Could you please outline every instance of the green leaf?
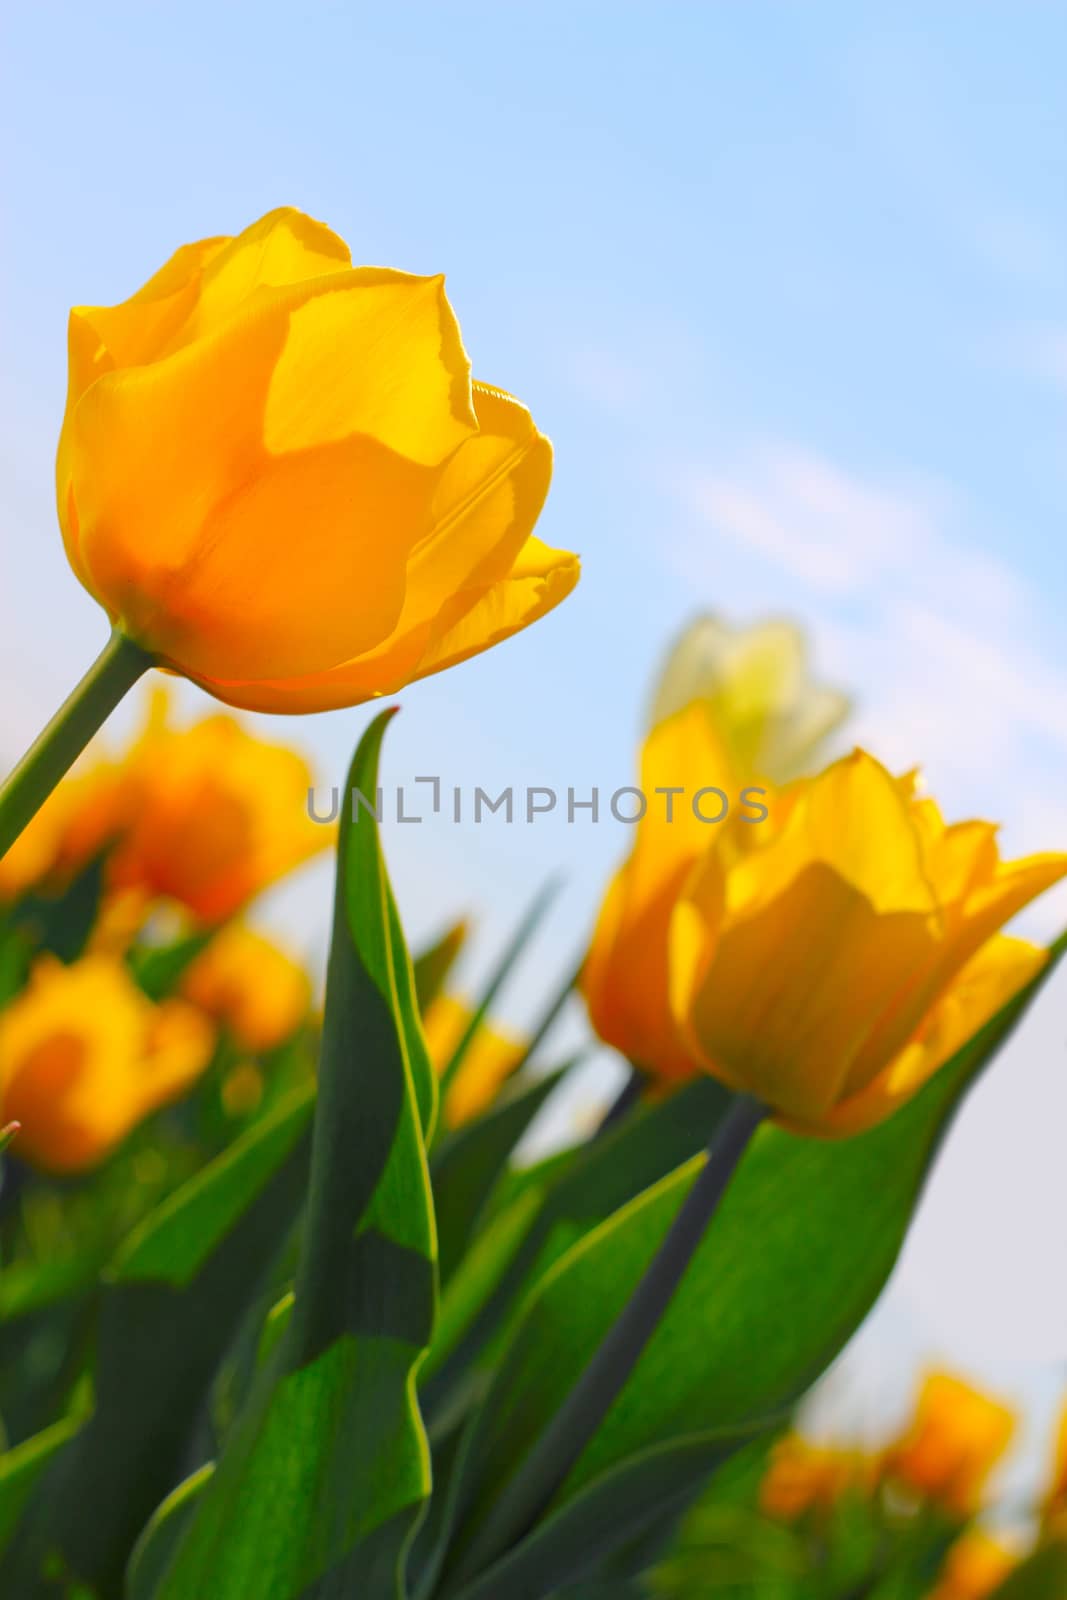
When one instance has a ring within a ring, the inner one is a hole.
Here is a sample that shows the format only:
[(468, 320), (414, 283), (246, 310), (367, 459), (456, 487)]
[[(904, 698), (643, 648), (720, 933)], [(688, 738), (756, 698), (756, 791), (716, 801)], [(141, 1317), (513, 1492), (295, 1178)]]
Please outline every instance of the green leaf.
[(439, 1265), (442, 1283), (446, 1283), (466, 1250), (481, 1211), (514, 1148), (566, 1072), (575, 1064), (573, 1059), (556, 1070), (525, 1084), (515, 1080), (484, 1114), (444, 1137), (434, 1154), (431, 1167), (437, 1220)]
[(222, 1355), (299, 1206), (306, 1179), (312, 1094), (305, 1089), (262, 1121), (155, 1210), (123, 1246), (104, 1278), (99, 1314), (95, 1405), (91, 1416), (50, 1474), (39, 1503), (30, 1508), (36, 1532), (21, 1543), (16, 1574), (0, 1569), (12, 1592), (31, 1594), (43, 1550), (58, 1548), (71, 1568), (106, 1594), (119, 1594), (128, 1554), (146, 1519), (179, 1476), (192, 1427)]
[(189, 966), (209, 945), (218, 930), (214, 928), (186, 936), (169, 944), (132, 948), (127, 959), (134, 977), (140, 988), (153, 1000), (160, 1001), (175, 991)]
[[(552, 879), (537, 894), (494, 968), (468, 1023), (440, 1075), (441, 1094), (443, 1098), (457, 1075), (473, 1040), (484, 1021), (494, 1001), (508, 979), (559, 890), (559, 883)], [(517, 1071), (523, 1063), (525, 1057), (515, 1065)]]
[[(422, 1131), (427, 1115), (429, 1065), (413, 1010), (414, 987), (371, 816), (346, 804), (339, 840), (338, 879), (323, 1035), (308, 1216), (292, 1306), (268, 1340), (262, 1365), (212, 1476), (200, 1491), (152, 1600), (310, 1600), (314, 1597), (401, 1595), (404, 1556), (430, 1485), (428, 1449), (415, 1399), (414, 1375), (432, 1329), (435, 1294), (433, 1216)], [(368, 728), (354, 759), (345, 794), (374, 792), (385, 714)]]
[(680, 1515), (709, 1474), (746, 1441), (735, 1432), (722, 1436), (713, 1434), (684, 1437), (642, 1453), (607, 1472), (539, 1524), (516, 1548), (457, 1593), (457, 1600), (499, 1600), (500, 1595), (533, 1600), (556, 1593), (562, 1584), (594, 1574), (605, 1555), (661, 1526), (664, 1519)]
[(61, 1421), (24, 1441), (0, 1457), (0, 1551), (6, 1549), (21, 1517), (26, 1503), (40, 1478), (54, 1458), (76, 1433), (82, 1420), (75, 1416)]
[[(1002, 1042), (1052, 967), (1053, 960), (1034, 983), (1000, 1012), (894, 1117), (863, 1136), (841, 1141), (804, 1140), (767, 1125), (757, 1134), (674, 1299), (604, 1424), (579, 1459), (550, 1509), (559, 1510), (597, 1478), (644, 1452), (695, 1432), (743, 1432), (791, 1404), (831, 1362), (876, 1300), (898, 1254), (938, 1146), (967, 1087)], [(527, 1305), (466, 1439), (454, 1489), (459, 1531), (453, 1536), (442, 1594), (452, 1596), (479, 1574), (465, 1569), (464, 1549), (491, 1517), (496, 1499), (603, 1339), (650, 1263), (703, 1162), (698, 1158), (639, 1196), (575, 1246), (542, 1281)]]
[(468, 928), (466, 921), (460, 920), (451, 926), (440, 938), (413, 959), (413, 974), (419, 1010), (423, 1015), (432, 1003), (443, 991), (444, 987), (467, 938)]
[[(446, 1291), (440, 1326), (423, 1373), (427, 1405), (433, 1407), (472, 1360), (490, 1358), (526, 1292), (566, 1249), (629, 1200), (705, 1147), (733, 1096), (714, 1081), (701, 1077), (664, 1101), (642, 1105), (631, 1116), (588, 1144), (502, 1179), (487, 1212), (486, 1228), (493, 1228), (492, 1271), (481, 1249), (471, 1273), (465, 1262)], [(503, 1214), (514, 1212), (513, 1223), (496, 1227)], [(532, 1191), (538, 1199), (533, 1206), (528, 1197)]]
[(1067, 1593), (1067, 1539), (1054, 1539), (1043, 1545), (1020, 1564), (1012, 1574), (990, 1595), (990, 1600), (1062, 1600)]

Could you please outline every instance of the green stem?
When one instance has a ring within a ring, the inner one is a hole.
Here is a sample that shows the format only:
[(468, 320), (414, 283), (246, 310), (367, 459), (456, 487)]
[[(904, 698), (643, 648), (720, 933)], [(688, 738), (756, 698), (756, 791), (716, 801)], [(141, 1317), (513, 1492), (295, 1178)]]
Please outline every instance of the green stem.
[(115, 632), (87, 673), (0, 788), (0, 857), (8, 850), (124, 695), (152, 664), (152, 656), (121, 633)]
[(621, 1392), (666, 1311), (754, 1133), (767, 1114), (766, 1106), (748, 1096), (738, 1096), (715, 1132), (704, 1165), (637, 1288), (560, 1407), (498, 1500), (467, 1552), (454, 1581), (458, 1588), (491, 1565), (527, 1533), (559, 1489)]

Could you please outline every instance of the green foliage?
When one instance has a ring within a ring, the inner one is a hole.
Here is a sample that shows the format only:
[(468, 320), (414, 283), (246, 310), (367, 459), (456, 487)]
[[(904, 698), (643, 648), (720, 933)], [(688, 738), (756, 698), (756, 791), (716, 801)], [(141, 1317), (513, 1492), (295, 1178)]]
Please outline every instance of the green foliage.
[[(438, 1127), (438, 1100), (538, 925), (550, 892), (540, 895), (495, 967), (470, 1026), (440, 1077), (428, 1058), (419, 1013), (441, 990), (463, 937), (458, 927), (411, 964), (371, 814), (344, 806), (325, 1014), (275, 1055), (264, 1104), (237, 1125), (220, 1111), (219, 1085), (234, 1059), (223, 1051), (188, 1102), (160, 1114), (98, 1173), (73, 1185), (32, 1185), (13, 1201), (12, 1249), (0, 1280), (0, 1403), (13, 1443), (0, 1458), (0, 1593), (25, 1600), (683, 1600), (723, 1588), (752, 1600), (809, 1600), (809, 1552), (794, 1530), (761, 1519), (752, 1497), (770, 1438), (861, 1322), (886, 1282), (955, 1109), (1039, 986), (1018, 997), (889, 1122), (840, 1143), (801, 1139), (767, 1125), (757, 1135), (673, 1298), (610, 1411), (545, 1510), (513, 1527), (503, 1513), (505, 1494), (640, 1282), (694, 1181), (732, 1096), (707, 1078), (633, 1107), (608, 1128), (530, 1167), (516, 1161), (515, 1148), (568, 1069), (520, 1071), (485, 1114), (453, 1132)], [(818, 1594), (860, 1594), (881, 1560), (876, 1528), (843, 1504)], [(131, 955), (137, 981), (155, 998), (171, 993), (205, 935)], [(1019, 1568), (1000, 1600), (1044, 1600), (1067, 1592), (1062, 1556), (1050, 1547)], [(347, 791), (374, 792), (387, 714), (369, 726), (352, 763)], [(21, 925), (0, 938), (0, 987), (13, 994), (25, 976), (28, 945)], [(928, 1540), (900, 1584), (927, 1582), (943, 1551)], [(574, 984), (568, 975), (534, 1033), (538, 1043)], [(84, 938), (76, 898), (57, 937)]]

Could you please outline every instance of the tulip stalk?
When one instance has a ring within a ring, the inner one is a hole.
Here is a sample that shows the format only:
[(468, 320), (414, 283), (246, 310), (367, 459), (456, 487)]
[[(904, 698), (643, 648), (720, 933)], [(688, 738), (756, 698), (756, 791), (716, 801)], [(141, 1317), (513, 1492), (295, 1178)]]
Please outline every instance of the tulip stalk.
[(458, 1588), (447, 1592), (461, 1594), (463, 1585), (490, 1565), (527, 1533), (556, 1493), (603, 1422), (665, 1314), (755, 1132), (768, 1114), (768, 1108), (750, 1096), (738, 1095), (712, 1137), (704, 1165), (638, 1286), (564, 1401), (505, 1490), (468, 1551), (457, 1577)]
[(100, 655), (0, 788), (0, 856), (6, 853), (113, 710), (154, 661), (151, 655), (116, 629)]

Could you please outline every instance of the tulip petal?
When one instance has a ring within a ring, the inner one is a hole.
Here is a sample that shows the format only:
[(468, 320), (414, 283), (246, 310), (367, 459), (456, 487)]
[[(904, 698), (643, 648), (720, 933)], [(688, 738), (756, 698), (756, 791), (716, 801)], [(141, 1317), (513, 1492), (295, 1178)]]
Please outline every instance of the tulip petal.
[(931, 940), (928, 916), (918, 911), (879, 912), (857, 888), (821, 861), (807, 866), (779, 896), (738, 921), (726, 922), (702, 981), (687, 1007), (679, 996), (691, 1045), (716, 1075), (766, 1101), (796, 1125), (817, 1126), (835, 1101), (846, 1074), (870, 1029), (872, 1009), (886, 992), (898, 989), (928, 956)]
[(529, 536), (543, 504), (551, 476), (551, 446), (536, 429), (527, 410), (509, 396), (478, 386), (475, 395), (481, 431), (461, 446), (445, 467), (433, 495), (430, 524), (409, 555), (404, 603), (394, 631), (380, 646), (327, 672), (261, 683), (200, 679), (207, 691), (231, 704), (257, 710), (292, 712), (346, 705), (401, 689), (405, 684), (486, 648), (498, 638), (527, 625), (560, 601), (578, 579), (578, 562), (569, 552), (554, 552)]
[(986, 943), (962, 969), (925, 1020), (918, 1036), (856, 1094), (847, 1095), (826, 1117), (826, 1132), (843, 1135), (859, 1132), (883, 1120), (916, 1093), (923, 1084), (1040, 972), (1049, 959), (1046, 949), (1007, 935), (997, 935)]
[(937, 900), (922, 858), (919, 834), (900, 787), (881, 764), (864, 751), (858, 750), (833, 764), (802, 788), (779, 835), (762, 850), (753, 853), (730, 877), (730, 909), (745, 914), (779, 896), (806, 866), (820, 862), (853, 888), (878, 912), (937, 912)]

